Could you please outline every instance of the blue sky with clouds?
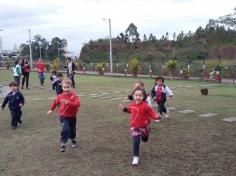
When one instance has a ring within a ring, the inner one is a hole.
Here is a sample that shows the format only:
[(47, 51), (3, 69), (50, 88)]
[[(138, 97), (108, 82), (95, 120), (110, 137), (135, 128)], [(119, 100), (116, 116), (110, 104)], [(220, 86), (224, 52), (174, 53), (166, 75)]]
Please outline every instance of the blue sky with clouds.
[(216, 19), (217, 17), (231, 13), (236, 6), (236, 0), (147, 0), (62, 0), (20, 0), (8, 0), (6, 1), (0, 1), (0, 29), (4, 29), (0, 33), (3, 43), (3, 49), (12, 50), (15, 44), (20, 45), (28, 40), (28, 29), (31, 29), (32, 36), (38, 34), (44, 37), (48, 40), (56, 36), (67, 39), (69, 51), (73, 51), (79, 54), (81, 48), (84, 42), (87, 42), (91, 39), (106, 38), (109, 34), (108, 21), (104, 21), (103, 18), (110, 18), (112, 22), (112, 36), (116, 37), (120, 32), (124, 32), (132, 21), (138, 28), (141, 38), (145, 32), (148, 36), (151, 32), (159, 38), (168, 31), (171, 37), (174, 32), (178, 33), (182, 30), (186, 32), (190, 30), (195, 31), (198, 26), (205, 26), (210, 18)]

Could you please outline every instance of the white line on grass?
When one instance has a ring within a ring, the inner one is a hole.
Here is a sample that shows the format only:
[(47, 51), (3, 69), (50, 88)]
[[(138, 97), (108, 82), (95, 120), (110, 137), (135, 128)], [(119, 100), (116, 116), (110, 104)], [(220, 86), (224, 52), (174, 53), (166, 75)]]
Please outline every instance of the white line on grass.
[(188, 110), (179, 111), (177, 112), (185, 114), (191, 113), (195, 112), (192, 110), (186, 109)]
[(226, 122), (231, 122), (229, 123), (233, 122), (236, 122), (236, 117), (230, 117), (222, 119), (222, 120)]
[(200, 114), (197, 116), (202, 117), (210, 117), (218, 115), (214, 113), (207, 113), (205, 114)]

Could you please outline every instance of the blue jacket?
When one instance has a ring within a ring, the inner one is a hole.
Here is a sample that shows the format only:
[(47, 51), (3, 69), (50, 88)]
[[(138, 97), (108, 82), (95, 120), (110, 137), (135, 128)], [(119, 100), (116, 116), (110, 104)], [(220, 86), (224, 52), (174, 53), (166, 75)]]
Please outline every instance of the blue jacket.
[(54, 82), (52, 88), (53, 86), (53, 90), (56, 90), (57, 95), (61, 94), (63, 92), (62, 85), (62, 81), (60, 80), (58, 80)]
[(22, 108), (18, 105), (20, 104), (24, 104), (24, 98), (21, 92), (17, 91), (13, 96), (13, 92), (11, 91), (5, 98), (3, 103), (2, 104), (2, 108), (3, 110), (6, 105), (8, 102), (9, 109), (12, 110), (19, 110)]

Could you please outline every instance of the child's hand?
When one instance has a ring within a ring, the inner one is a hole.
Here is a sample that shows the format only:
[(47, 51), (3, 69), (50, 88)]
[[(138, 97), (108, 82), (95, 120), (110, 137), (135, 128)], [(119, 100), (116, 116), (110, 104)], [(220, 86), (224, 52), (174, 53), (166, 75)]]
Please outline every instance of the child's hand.
[(172, 100), (174, 99), (173, 96), (170, 96), (169, 99)]
[(153, 101), (156, 101), (156, 97), (157, 96), (153, 97)]
[(161, 121), (157, 119), (157, 120), (154, 121), (157, 123), (159, 123)]
[(119, 109), (123, 109), (122, 110), (124, 109), (124, 105), (123, 104), (119, 104)]
[(54, 111), (50, 110), (46, 113), (49, 114), (50, 114)]
[(23, 105), (24, 104), (20, 103), (19, 106), (22, 107)]

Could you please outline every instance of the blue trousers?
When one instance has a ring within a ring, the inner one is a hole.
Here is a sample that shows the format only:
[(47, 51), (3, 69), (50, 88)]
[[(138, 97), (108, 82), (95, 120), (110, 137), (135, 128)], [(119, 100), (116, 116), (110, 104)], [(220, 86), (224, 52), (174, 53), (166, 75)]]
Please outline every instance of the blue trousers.
[(165, 102), (167, 101), (162, 101), (158, 103), (158, 111), (162, 116), (163, 111), (165, 114), (167, 111), (165, 107)]
[(11, 126), (13, 127), (17, 127), (17, 122), (20, 122), (21, 120), (22, 112), (19, 108), (19, 110), (10, 110), (12, 118), (11, 122)]
[(38, 72), (38, 76), (40, 81), (40, 84), (43, 85), (44, 83), (44, 81), (45, 77), (43, 72)]
[(61, 127), (62, 127), (61, 132), (61, 143), (65, 143), (64, 144), (66, 143), (68, 139), (75, 139), (76, 137), (76, 120), (75, 116), (74, 118), (68, 118), (60, 117)]

